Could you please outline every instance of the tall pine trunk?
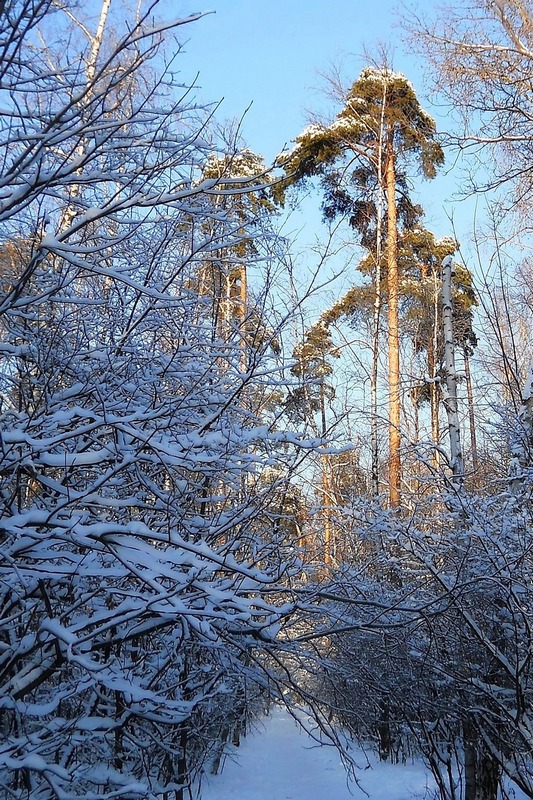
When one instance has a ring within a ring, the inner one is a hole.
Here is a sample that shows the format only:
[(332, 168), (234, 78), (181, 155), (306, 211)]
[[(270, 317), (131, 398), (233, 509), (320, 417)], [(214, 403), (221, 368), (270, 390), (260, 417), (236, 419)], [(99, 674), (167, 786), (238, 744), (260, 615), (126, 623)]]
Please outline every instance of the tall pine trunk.
[(391, 508), (399, 508), (401, 501), (401, 460), (400, 413), (401, 407), (400, 384), (399, 308), (399, 282), (398, 261), (396, 189), (395, 159), (392, 132), (388, 142), (386, 168), (387, 216), (387, 267), (388, 313), (389, 403), (389, 500)]
[(372, 336), (372, 362), (370, 388), (371, 398), (371, 479), (372, 493), (375, 498), (379, 495), (379, 457), (378, 434), (378, 378), (379, 356), (379, 341), (382, 300), (381, 282), (382, 278), (383, 220), (383, 159), (385, 124), (384, 120), (387, 97), (387, 88), (385, 83), (383, 94), (377, 146), (377, 171), (376, 220), (376, 263), (375, 267)]
[(376, 257), (375, 286), (373, 316), (372, 345), (372, 361), (370, 385), (371, 403), (371, 475), (372, 493), (375, 498), (379, 495), (379, 457), (378, 434), (378, 378), (379, 356), (379, 342), (381, 311), (382, 306), (381, 285), (381, 221), (378, 216), (377, 244)]

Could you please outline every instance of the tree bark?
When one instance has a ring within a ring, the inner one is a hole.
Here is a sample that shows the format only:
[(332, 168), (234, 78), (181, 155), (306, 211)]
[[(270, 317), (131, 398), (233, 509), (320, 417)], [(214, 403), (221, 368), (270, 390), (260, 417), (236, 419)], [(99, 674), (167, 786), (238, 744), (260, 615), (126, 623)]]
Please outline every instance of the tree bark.
[(371, 418), (370, 422), (371, 432), (371, 477), (372, 493), (375, 498), (379, 495), (379, 458), (378, 435), (377, 389), (379, 358), (379, 339), (381, 308), (382, 303), (381, 298), (381, 289), (380, 285), (381, 279), (381, 255), (379, 247), (376, 264), (374, 305), (373, 316), (372, 349), (372, 364), (370, 384), (371, 402)]
[(400, 385), (399, 322), (399, 278), (397, 252), (397, 218), (395, 160), (393, 144), (391, 132), (388, 143), (386, 166), (387, 216), (387, 274), (388, 296), (388, 346), (389, 368), (389, 501), (391, 509), (399, 507), (401, 502), (400, 410), (401, 406)]
[(500, 784), (501, 771), (497, 761), (487, 750), (479, 735), (472, 725), (465, 725), (464, 738), (464, 753), (465, 783), (464, 800), (498, 800), (498, 791)]
[(240, 367), (242, 372), (246, 372), (248, 359), (247, 354), (247, 340), (245, 326), (248, 301), (247, 282), (247, 271), (246, 266), (243, 262), (231, 275), (230, 296), (233, 320), (238, 327), (240, 336), (239, 345), (241, 353), (240, 360)]
[(477, 449), (477, 445), (473, 396), (472, 382), (470, 366), (470, 359), (468, 353), (465, 347), (464, 354), (464, 358), (466, 386), (468, 405), (470, 436), (472, 466), (475, 477), (477, 475), (479, 467), (479, 461)]
[[(440, 293), (437, 274), (435, 269), (433, 269), (434, 292), (433, 293), (433, 317), (432, 334), (428, 344), (427, 354), (428, 364), (428, 369), (430, 380), (430, 408), (432, 441), (438, 446), (440, 439), (440, 419), (439, 414), (440, 392), (439, 383), (437, 379), (437, 349), (438, 351), (437, 341), (439, 318)], [(433, 451), (433, 463), (436, 470), (440, 465), (440, 453), (437, 446)]]
[(380, 711), (380, 718), (378, 727), (379, 741), (379, 756), (381, 761), (387, 761), (391, 758), (392, 752), (392, 741), (390, 723), (390, 712), (387, 700), (382, 700), (379, 705)]
[[(92, 36), (86, 27), (80, 24), (68, 9), (64, 9), (67, 15), (84, 33), (88, 37), (90, 44), (89, 56), (85, 66), (86, 81), (88, 96), (92, 95), (95, 87), (95, 81), (96, 69), (104, 35), (107, 20), (112, 0), (103, 0), (96, 33)], [(76, 184), (71, 187), (71, 201), (64, 211), (60, 226), (62, 230), (68, 229), (74, 220), (78, 211), (74, 201), (80, 198), (81, 190), (81, 184)], [(87, 151), (88, 142), (85, 136), (78, 145), (76, 154), (81, 162)]]
[(457, 379), (455, 361), (455, 346), (453, 332), (453, 312), (451, 292), (453, 261), (452, 256), (447, 256), (442, 262), (442, 293), (443, 315), (443, 328), (445, 348), (445, 394), (444, 405), (447, 412), (450, 444), (450, 459), (452, 471), (455, 478), (462, 482), (464, 474), (464, 466), (461, 445), (457, 395)]
[(382, 271), (383, 219), (383, 206), (384, 202), (383, 191), (383, 148), (385, 125), (384, 119), (387, 96), (387, 87), (384, 83), (384, 88), (377, 146), (377, 172), (378, 176), (376, 202), (376, 260), (374, 284), (373, 326), (372, 333), (372, 362), (370, 391), (371, 395), (371, 477), (372, 493), (375, 498), (379, 495), (379, 458), (378, 435), (378, 391), (379, 343), (380, 324), (382, 305), (382, 293), (381, 289)]
[[(332, 496), (331, 473), (330, 457), (327, 453), (321, 456), (322, 468), (321, 468), (324, 521), (324, 564), (328, 565), (332, 563), (335, 544), (333, 534), (331, 518), (332, 506)], [(322, 381), (320, 389), (321, 432), (321, 437), (326, 438), (327, 426), (324, 383)]]

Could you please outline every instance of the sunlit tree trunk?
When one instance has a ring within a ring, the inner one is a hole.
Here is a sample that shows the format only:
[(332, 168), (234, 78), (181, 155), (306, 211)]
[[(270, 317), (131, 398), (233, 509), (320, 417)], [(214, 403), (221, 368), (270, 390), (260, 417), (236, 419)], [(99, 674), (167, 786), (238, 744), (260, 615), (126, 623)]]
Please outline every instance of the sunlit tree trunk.
[[(92, 36), (87, 27), (76, 19), (69, 9), (65, 8), (65, 13), (83, 32), (90, 42), (90, 48), (87, 61), (85, 65), (85, 71), (87, 86), (91, 94), (94, 88), (96, 69), (101, 48), (108, 16), (112, 0), (103, 0), (101, 5), (99, 19), (96, 33)], [(80, 184), (74, 184), (71, 188), (71, 201), (63, 213), (60, 227), (64, 230), (69, 228), (78, 212), (74, 201), (79, 198), (81, 191)], [(78, 144), (77, 154), (80, 159), (85, 155), (88, 145), (88, 140), (84, 139)]]
[[(430, 332), (426, 346), (429, 387), (430, 419), (432, 443), (438, 445), (440, 437), (440, 394), (438, 376), (438, 361), (437, 357), (438, 347), (437, 339), (440, 320), (440, 309), (441, 301), (438, 277), (435, 270), (428, 264), (423, 264), (421, 271), (422, 277), (428, 281), (433, 278), (432, 306), (428, 313), (432, 313)], [(438, 469), (440, 462), (440, 456), (438, 448), (434, 446), (432, 457), (433, 466)]]
[[(432, 441), (437, 445), (440, 439), (440, 418), (439, 414), (440, 392), (439, 383), (437, 379), (438, 364), (437, 355), (437, 340), (439, 321), (440, 291), (436, 271), (433, 269), (433, 279), (434, 283), (433, 298), (433, 313), (432, 334), (428, 343), (427, 355), (428, 363), (428, 370), (430, 381), (430, 407), (431, 429)], [(440, 453), (436, 446), (433, 450), (433, 465), (438, 469), (440, 462)]]
[[(428, 345), (428, 364), (430, 380), (429, 390), (430, 398), (431, 437), (434, 443), (438, 444), (440, 436), (439, 403), (439, 387), (436, 379), (437, 367), (435, 351), (432, 340)], [(433, 455), (433, 462), (435, 467), (439, 467), (439, 454), (436, 448)]]
[(381, 115), (377, 145), (377, 174), (378, 178), (376, 193), (376, 254), (374, 302), (373, 311), (372, 352), (371, 384), (370, 388), (371, 396), (371, 475), (372, 495), (379, 496), (379, 458), (378, 435), (378, 378), (379, 356), (379, 341), (382, 300), (381, 286), (382, 274), (383, 212), (383, 144), (385, 124), (384, 118), (387, 96), (387, 88), (385, 83), (383, 93)]
[[(378, 246), (378, 255), (376, 261), (374, 305), (373, 314), (372, 347), (372, 364), (370, 380), (371, 410), (371, 483), (373, 496), (379, 496), (379, 458), (378, 435), (378, 411), (377, 407), (378, 397), (379, 338), (382, 301), (381, 294), (381, 258), (380, 249)], [(378, 231), (378, 239), (382, 232)]]
[(230, 290), (231, 312), (232, 319), (234, 323), (238, 327), (240, 339), (239, 344), (241, 354), (240, 357), (240, 366), (242, 371), (246, 372), (248, 358), (247, 357), (246, 317), (248, 300), (247, 293), (247, 271), (246, 266), (243, 262), (231, 273), (230, 280)]
[(387, 276), (388, 298), (388, 346), (389, 368), (389, 500), (391, 508), (400, 507), (401, 500), (400, 411), (401, 406), (400, 387), (399, 321), (399, 280), (397, 250), (397, 220), (395, 163), (393, 143), (393, 134), (391, 133), (388, 140), (386, 168), (387, 218), (388, 227), (387, 234)]

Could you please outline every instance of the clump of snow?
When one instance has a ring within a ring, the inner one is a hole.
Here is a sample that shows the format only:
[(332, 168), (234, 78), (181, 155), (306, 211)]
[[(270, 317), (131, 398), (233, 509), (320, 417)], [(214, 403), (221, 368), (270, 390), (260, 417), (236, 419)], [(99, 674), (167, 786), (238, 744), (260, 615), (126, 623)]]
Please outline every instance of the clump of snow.
[(327, 129), (324, 126), (313, 123), (305, 127), (298, 137), (298, 140), (308, 139), (313, 138), (318, 136), (322, 136)]
[(523, 399), (524, 403), (532, 399), (533, 393), (533, 360), (530, 366), (524, 387), (523, 394)]
[(377, 80), (387, 82), (399, 81), (403, 82), (413, 89), (412, 84), (403, 73), (394, 71), (385, 67), (367, 67), (361, 71), (359, 80)]

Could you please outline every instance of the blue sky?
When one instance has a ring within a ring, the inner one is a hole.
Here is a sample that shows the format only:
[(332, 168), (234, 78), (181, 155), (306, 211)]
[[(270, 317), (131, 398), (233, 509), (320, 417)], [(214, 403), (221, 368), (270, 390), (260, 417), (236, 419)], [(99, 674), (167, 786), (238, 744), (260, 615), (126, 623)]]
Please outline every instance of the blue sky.
[[(215, 11), (195, 23), (179, 30), (185, 41), (178, 63), (184, 83), (192, 80), (198, 71), (199, 96), (205, 101), (222, 101), (216, 117), (221, 121), (242, 118), (242, 133), (248, 146), (265, 157), (268, 164), (306, 126), (310, 112), (329, 110), (332, 117), (337, 109), (324, 95), (325, 80), (322, 74), (331, 72), (332, 65), (341, 66), (348, 82), (354, 81), (368, 61), (363, 52), (379, 54), (381, 44), (390, 48), (394, 68), (405, 73), (414, 85), (422, 102), (442, 128), (446, 121), (438, 119), (438, 111), (428, 105), (423, 77), (426, 67), (419, 59), (409, 55), (398, 26), (400, 3), (396, 0), (230, 0), (206, 0), (206, 6), (183, 2), (175, 11), (183, 15), (198, 11)], [(451, 226), (447, 216), (453, 211), (449, 199), (456, 191), (457, 177), (442, 174), (434, 182), (421, 184), (422, 200), (426, 213), (426, 222), (437, 235), (451, 235)], [(455, 217), (461, 237), (468, 226), (473, 211), (460, 205)], [(424, 9), (430, 11), (434, 0), (425, 0)]]
[[(222, 118), (240, 117), (251, 103), (242, 127), (249, 145), (269, 159), (273, 158), (286, 142), (295, 137), (307, 122), (307, 109), (313, 110), (325, 105), (321, 91), (326, 83), (319, 73), (329, 71), (332, 64), (345, 63), (347, 77), (354, 80), (364, 63), (362, 53), (365, 45), (370, 49), (378, 42), (391, 42), (399, 39), (399, 32), (393, 28), (397, 3), (392, 0), (350, 0), (207, 0), (215, 13), (182, 30), (190, 38), (180, 61), (183, 73), (189, 77), (198, 69), (202, 96), (208, 100), (225, 100), (219, 113)], [(405, 71), (410, 63), (396, 49), (395, 68)], [(183, 7), (188, 12), (199, 9), (193, 5)], [(414, 61), (411, 72), (415, 72)]]

